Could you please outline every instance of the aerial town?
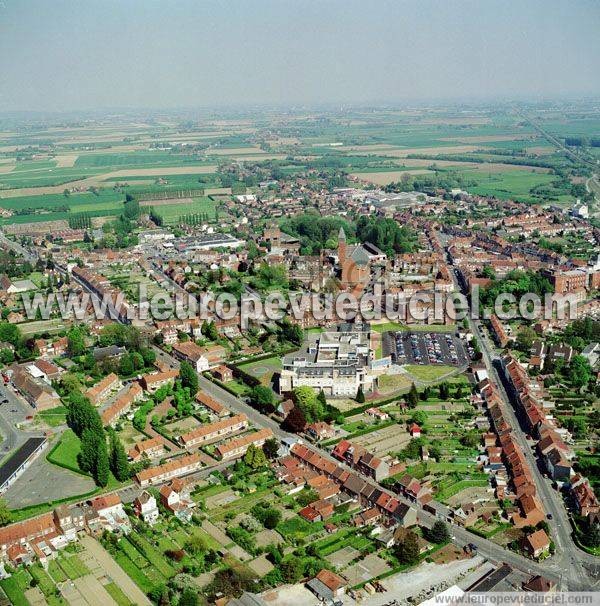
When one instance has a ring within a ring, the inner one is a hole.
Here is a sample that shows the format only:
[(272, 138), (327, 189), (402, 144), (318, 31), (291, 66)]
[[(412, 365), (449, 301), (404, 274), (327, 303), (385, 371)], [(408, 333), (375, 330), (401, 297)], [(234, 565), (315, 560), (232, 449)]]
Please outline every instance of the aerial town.
[(105, 114), (0, 114), (0, 605), (245, 606), (332, 605), (401, 606), (496, 592), (594, 592), (600, 581), (600, 105), (593, 101), (550, 101), (536, 104), (413, 105), (180, 112), (123, 110)]

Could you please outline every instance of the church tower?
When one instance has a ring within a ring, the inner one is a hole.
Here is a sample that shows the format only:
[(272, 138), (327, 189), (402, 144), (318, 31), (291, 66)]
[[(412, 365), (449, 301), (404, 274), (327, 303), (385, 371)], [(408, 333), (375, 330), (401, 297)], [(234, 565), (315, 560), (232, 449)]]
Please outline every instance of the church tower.
[(341, 268), (346, 260), (346, 236), (343, 227), (340, 227), (338, 238), (338, 252), (339, 264)]

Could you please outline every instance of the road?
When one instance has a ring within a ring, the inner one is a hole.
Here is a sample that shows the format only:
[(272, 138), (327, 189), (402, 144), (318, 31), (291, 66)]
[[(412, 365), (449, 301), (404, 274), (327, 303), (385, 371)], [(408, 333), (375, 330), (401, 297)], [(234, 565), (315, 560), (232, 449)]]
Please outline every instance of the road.
[(0, 231), (0, 243), (7, 247), (11, 249), (20, 256), (21, 256), (27, 261), (34, 264), (38, 261), (38, 256), (24, 247), (18, 243), (6, 237), (4, 233)]

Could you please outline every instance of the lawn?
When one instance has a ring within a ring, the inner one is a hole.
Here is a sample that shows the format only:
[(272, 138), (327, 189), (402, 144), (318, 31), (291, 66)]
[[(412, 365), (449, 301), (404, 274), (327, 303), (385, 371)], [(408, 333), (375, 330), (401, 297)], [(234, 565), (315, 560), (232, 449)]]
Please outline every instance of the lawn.
[(310, 523), (298, 516), (296, 516), (284, 521), (279, 524), (276, 529), (286, 540), (299, 539), (305, 538), (322, 530), (323, 526), (323, 522)]
[(470, 479), (465, 479), (457, 482), (451, 477), (446, 478), (439, 486), (439, 489), (435, 496), (438, 501), (444, 502), (454, 495), (467, 488), (480, 487), (487, 487), (489, 484), (489, 478), (484, 474), (476, 474), (472, 473)]
[(42, 411), (37, 413), (36, 418), (42, 421), (51, 427), (57, 427), (66, 423), (66, 416), (67, 410), (65, 406), (59, 406), (54, 408)]
[(455, 367), (442, 365), (406, 365), (405, 368), (412, 376), (421, 381), (430, 382), (441, 380), (445, 376), (457, 370)]
[(452, 325), (417, 325), (413, 324), (409, 325), (402, 324), (395, 322), (387, 322), (379, 324), (371, 324), (371, 330), (381, 333), (386, 332), (397, 332), (401, 331), (420, 332), (443, 333), (452, 333), (456, 331), (456, 326)]
[(72, 580), (74, 580), (90, 573), (89, 569), (87, 567), (76, 554), (75, 554), (64, 557), (60, 557), (58, 561), (60, 567), (67, 576)]
[(47, 601), (50, 606), (59, 605), (66, 605), (67, 603), (64, 599), (56, 595), (56, 587), (54, 582), (45, 570), (38, 564), (34, 564), (29, 570), (33, 578), (37, 580), (38, 586), (43, 593)]
[(82, 473), (79, 468), (77, 457), (80, 451), (80, 441), (76, 434), (71, 429), (67, 429), (62, 434), (59, 441), (52, 449), (47, 456), (48, 461), (56, 465), (69, 469), (78, 473)]
[(5, 592), (13, 606), (30, 606), (28, 601), (24, 596), (24, 592), (30, 587), (31, 576), (27, 570), (21, 569), (16, 572), (10, 577), (0, 581), (0, 586)]

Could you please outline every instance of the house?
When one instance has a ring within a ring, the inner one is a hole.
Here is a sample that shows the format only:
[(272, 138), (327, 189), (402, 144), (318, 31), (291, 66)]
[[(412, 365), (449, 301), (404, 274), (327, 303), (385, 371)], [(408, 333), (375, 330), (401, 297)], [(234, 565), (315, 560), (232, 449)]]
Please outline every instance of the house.
[(190, 523), (195, 503), (189, 497), (189, 493), (186, 489), (187, 485), (179, 480), (175, 480), (168, 485), (161, 487), (160, 492), (160, 498), (163, 506), (180, 520), (187, 523)]
[(34, 379), (25, 367), (19, 366), (13, 366), (12, 382), (14, 386), (29, 403), (34, 408), (40, 411), (56, 407), (61, 404), (60, 398), (54, 389), (44, 381)]
[(587, 479), (579, 475), (575, 475), (571, 480), (571, 493), (577, 513), (583, 516), (596, 515), (600, 513), (600, 504), (594, 492)]
[(288, 399), (279, 403), (275, 411), (276, 415), (283, 420), (285, 420), (291, 411), (295, 406), (293, 400)]
[(544, 457), (549, 474), (552, 479), (558, 481), (566, 481), (569, 479), (572, 472), (572, 468), (570, 463), (564, 456), (559, 448), (552, 448)]
[(325, 422), (320, 421), (309, 424), (306, 428), (305, 431), (308, 436), (315, 441), (333, 438), (335, 435), (335, 430), (332, 426)]
[(344, 595), (347, 583), (342, 577), (331, 571), (323, 569), (312, 580), (307, 583), (307, 587), (322, 601), (331, 601)]
[(573, 356), (573, 349), (570, 345), (562, 344), (552, 344), (548, 349), (546, 360), (555, 365), (558, 361), (563, 362), (565, 366), (569, 364)]
[(250, 445), (253, 444), (256, 446), (262, 446), (265, 441), (273, 437), (272, 429), (266, 428), (261, 429), (261, 430), (249, 433), (240, 437), (221, 444), (217, 447), (216, 454), (219, 459), (229, 459), (243, 456)]
[(549, 552), (550, 546), (550, 539), (544, 530), (540, 529), (525, 537), (524, 542), (524, 548), (530, 557), (538, 559), (537, 558)]
[(386, 421), (390, 418), (388, 413), (380, 410), (380, 409), (375, 407), (371, 407), (365, 411), (366, 414), (372, 417), (381, 421)]
[(156, 392), (161, 387), (168, 384), (172, 385), (179, 374), (179, 370), (169, 370), (163, 372), (148, 374), (143, 376), (141, 380), (141, 385), (147, 392), (152, 393)]
[(165, 482), (177, 477), (189, 474), (200, 469), (202, 465), (200, 456), (196, 454), (192, 454), (175, 459), (172, 459), (161, 465), (143, 470), (139, 472), (135, 475), (135, 479), (142, 488), (155, 484)]
[(120, 388), (121, 384), (119, 377), (115, 373), (110, 373), (95, 385), (87, 390), (85, 394), (86, 396), (94, 406), (98, 406), (103, 401), (108, 398), (111, 392), (118, 390)]
[(179, 442), (187, 449), (197, 447), (228, 436), (234, 433), (239, 432), (247, 428), (248, 424), (248, 420), (245, 414), (241, 414), (229, 417), (207, 425), (202, 425), (189, 432), (179, 436)]
[(37, 370), (41, 377), (46, 383), (50, 384), (54, 380), (58, 379), (64, 371), (59, 367), (52, 363), (47, 360), (41, 358), (36, 360), (33, 365)]
[(56, 526), (54, 520), (54, 516), (51, 512), (40, 516), (0, 528), (0, 553), (5, 554), (10, 546), (15, 545), (23, 545), (36, 538), (50, 535), (57, 532)]
[(211, 374), (218, 380), (223, 383), (226, 383), (233, 380), (233, 374), (232, 370), (228, 367), (224, 365), (219, 365), (211, 370)]
[(127, 389), (121, 394), (117, 398), (111, 405), (102, 412), (101, 417), (104, 426), (113, 426), (121, 416), (129, 412), (134, 403), (143, 398), (143, 391), (138, 383), (131, 383)]
[(198, 372), (203, 372), (209, 370), (209, 362), (205, 355), (205, 350), (192, 341), (187, 341), (175, 344), (173, 347), (173, 355), (178, 359), (182, 361), (186, 361), (191, 364), (194, 369)]
[(390, 476), (390, 468), (388, 463), (382, 459), (372, 454), (367, 452), (360, 459), (356, 467), (361, 473), (370, 477), (378, 481), (380, 481)]
[(102, 527), (112, 532), (120, 531), (126, 534), (131, 531), (131, 525), (128, 517), (124, 509), (121, 499), (117, 493), (110, 493), (96, 498), (91, 501), (91, 507), (100, 519)]
[(370, 507), (359, 514), (353, 518), (353, 522), (356, 527), (359, 528), (376, 524), (382, 519), (383, 514), (374, 507)]
[(229, 410), (224, 406), (213, 398), (204, 392), (200, 391), (195, 396), (196, 401), (202, 405), (210, 411), (219, 417), (224, 417), (229, 415)]
[(541, 593), (547, 593), (555, 591), (556, 587), (556, 583), (539, 575), (535, 575), (525, 583), (523, 583), (522, 587), (524, 591), (534, 592)]
[(415, 423), (414, 423), (410, 426), (409, 430), (411, 435), (411, 438), (420, 438), (421, 436), (421, 428)]
[(397, 521), (401, 528), (408, 528), (416, 525), (418, 521), (417, 512), (415, 508), (401, 502), (395, 509), (393, 513), (393, 516)]
[(153, 525), (158, 520), (159, 512), (155, 497), (147, 491), (143, 491), (133, 502), (133, 508), (136, 515), (149, 525)]
[(62, 504), (55, 509), (53, 513), (55, 523), (69, 541), (75, 540), (78, 532), (85, 529), (85, 512), (81, 507), (75, 506), (71, 507), (65, 504)]
[(133, 448), (129, 450), (128, 455), (129, 459), (133, 462), (137, 462), (145, 457), (149, 459), (155, 459), (163, 456), (166, 452), (164, 443), (162, 439), (158, 437), (155, 437), (150, 439), (140, 441), (135, 444)]

